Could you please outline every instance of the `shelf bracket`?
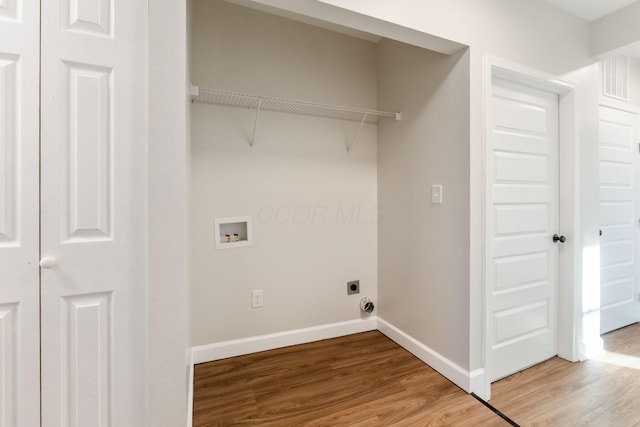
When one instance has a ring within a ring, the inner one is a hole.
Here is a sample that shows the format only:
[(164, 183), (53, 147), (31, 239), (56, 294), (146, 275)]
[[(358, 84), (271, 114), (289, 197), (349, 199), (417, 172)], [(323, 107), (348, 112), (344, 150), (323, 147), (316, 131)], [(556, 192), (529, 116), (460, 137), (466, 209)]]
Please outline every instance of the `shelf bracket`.
[(194, 103), (196, 98), (200, 96), (200, 92), (199, 87), (190, 83), (189, 86), (189, 95), (192, 97), (191, 102)]
[(256, 132), (262, 103), (262, 99), (259, 99), (256, 111), (253, 129), (252, 136), (250, 142), (250, 146), (253, 148), (255, 141)]
[(347, 152), (350, 152), (366, 120), (368, 116), (368, 113), (364, 113), (363, 117), (355, 134), (346, 148)]

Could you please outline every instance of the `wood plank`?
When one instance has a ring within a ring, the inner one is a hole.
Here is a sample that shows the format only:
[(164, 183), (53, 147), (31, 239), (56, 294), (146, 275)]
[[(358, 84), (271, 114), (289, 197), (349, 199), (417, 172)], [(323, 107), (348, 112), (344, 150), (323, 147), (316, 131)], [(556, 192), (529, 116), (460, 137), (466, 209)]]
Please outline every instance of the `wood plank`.
[[(262, 425), (339, 426), (444, 425), (507, 425), (501, 419), (436, 372), (378, 332), (371, 332), (196, 365), (194, 408), (194, 426)], [(640, 413), (634, 407), (640, 391), (640, 323), (604, 335), (606, 353), (600, 357), (581, 363), (571, 363), (557, 357), (494, 383), (491, 404), (523, 426), (548, 425), (574, 425), (611, 426), (640, 424)]]
[(251, 425), (272, 426), (411, 426), (422, 425), (439, 426), (449, 425), (504, 426), (508, 424), (476, 400), (425, 364), (377, 331), (348, 336), (201, 364), (195, 367), (194, 404), (194, 427)]
[(493, 383), (491, 404), (522, 426), (550, 425), (611, 426), (623, 426), (640, 425), (640, 412), (637, 408), (637, 400), (640, 393), (640, 324), (635, 324), (603, 335), (606, 352), (599, 357), (579, 363), (572, 363), (556, 357), (531, 368)]

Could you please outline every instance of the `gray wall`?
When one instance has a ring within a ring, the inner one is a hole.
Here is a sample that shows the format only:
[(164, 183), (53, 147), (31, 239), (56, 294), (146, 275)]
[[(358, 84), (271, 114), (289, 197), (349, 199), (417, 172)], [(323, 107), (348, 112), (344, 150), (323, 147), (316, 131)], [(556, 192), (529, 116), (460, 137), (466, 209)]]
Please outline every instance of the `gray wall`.
[[(359, 123), (262, 111), (258, 124), (255, 145), (251, 150), (248, 140), (252, 133), (255, 113), (249, 110), (229, 107), (194, 104), (192, 108), (191, 243), (191, 344), (198, 345), (343, 321), (360, 319), (359, 301), (365, 295), (377, 301), (377, 127), (368, 123), (364, 126), (350, 153), (346, 153), (346, 145), (356, 133)], [(376, 109), (376, 47), (373, 43), (218, 1), (200, 0), (194, 2), (192, 82), (201, 86), (318, 102)], [(214, 244), (214, 218), (235, 216), (252, 216), (254, 246), (216, 251)], [(264, 308), (251, 309), (251, 292), (254, 288), (264, 290)], [(355, 279), (360, 279), (361, 295), (346, 296), (346, 282)]]
[[(378, 199), (382, 219), (378, 226), (379, 252), (378, 258), (380, 314), (382, 318), (436, 351), (446, 355), (460, 366), (468, 366), (469, 341), (455, 338), (467, 334), (469, 319), (468, 279), (469, 269), (469, 55), (465, 52), (450, 57), (393, 41), (385, 40), (379, 44), (379, 75), (378, 88), (379, 106), (383, 109), (402, 109), (402, 120), (398, 122), (384, 122), (379, 126)], [(431, 187), (434, 183), (443, 185), (443, 201), (441, 205), (431, 203)]]

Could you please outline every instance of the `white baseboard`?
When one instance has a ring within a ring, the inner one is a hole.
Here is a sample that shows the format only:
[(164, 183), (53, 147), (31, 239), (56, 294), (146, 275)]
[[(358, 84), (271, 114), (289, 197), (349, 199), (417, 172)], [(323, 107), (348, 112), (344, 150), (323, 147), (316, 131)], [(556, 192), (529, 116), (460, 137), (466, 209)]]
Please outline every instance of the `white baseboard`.
[(188, 400), (187, 423), (187, 427), (193, 427), (193, 409), (194, 387), (194, 369), (193, 356), (193, 352), (191, 349), (189, 356), (191, 362), (189, 367), (188, 392)]
[(470, 393), (474, 393), (484, 400), (489, 400), (490, 396), (490, 383), (487, 382), (486, 372), (484, 368), (474, 370), (469, 373), (469, 390), (465, 390)]
[(475, 392), (480, 395), (484, 395), (485, 383), (485, 376), (484, 369), (479, 369), (469, 372), (404, 332), (380, 318), (377, 318), (378, 330), (382, 333), (444, 376), (466, 392)]
[(247, 354), (284, 347), (348, 335), (377, 329), (377, 319), (374, 315), (365, 319), (348, 321), (277, 333), (239, 339), (193, 347), (193, 363), (197, 364)]
[(417, 357), (465, 391), (474, 392), (481, 397), (486, 395), (486, 381), (484, 369), (477, 369), (469, 372), (404, 332), (379, 317), (373, 316), (368, 318), (317, 326), (313, 327), (233, 340), (193, 347), (192, 352), (193, 364), (197, 364), (268, 350), (306, 343), (374, 330), (378, 330), (399, 345)]

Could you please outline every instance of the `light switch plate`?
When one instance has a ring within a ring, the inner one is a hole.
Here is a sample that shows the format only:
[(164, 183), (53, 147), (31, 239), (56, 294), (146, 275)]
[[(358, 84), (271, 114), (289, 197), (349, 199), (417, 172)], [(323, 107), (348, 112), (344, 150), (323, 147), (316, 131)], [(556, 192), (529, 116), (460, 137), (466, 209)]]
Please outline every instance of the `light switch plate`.
[(432, 204), (442, 204), (442, 200), (443, 186), (439, 184), (435, 185), (431, 185), (431, 200)]

